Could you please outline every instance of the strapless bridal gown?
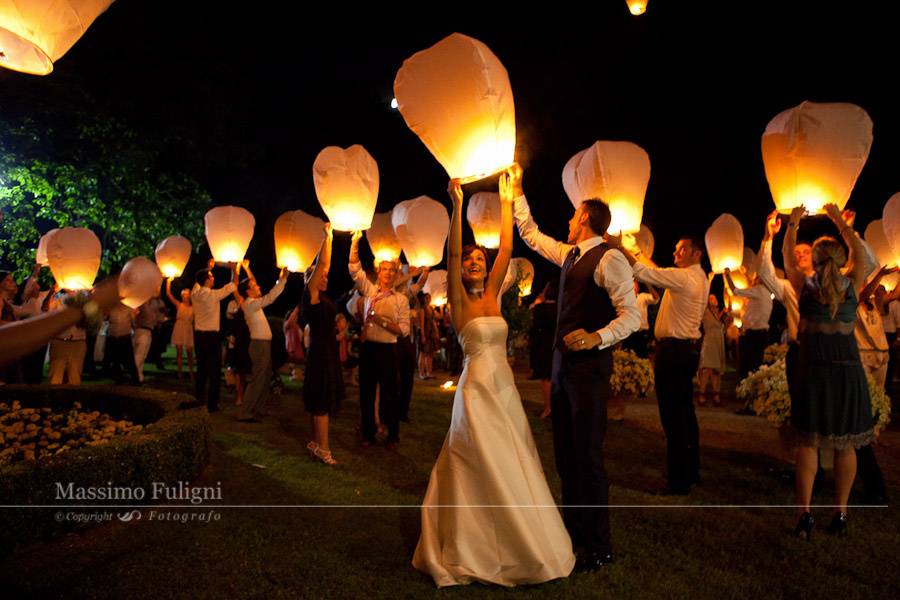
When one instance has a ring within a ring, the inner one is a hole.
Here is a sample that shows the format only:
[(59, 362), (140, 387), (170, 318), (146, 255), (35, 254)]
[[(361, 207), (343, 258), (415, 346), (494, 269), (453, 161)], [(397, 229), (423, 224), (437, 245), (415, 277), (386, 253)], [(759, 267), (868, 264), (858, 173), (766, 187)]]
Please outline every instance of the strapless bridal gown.
[(465, 366), (455, 394), (450, 428), (431, 474), (421, 513), (422, 531), (413, 559), (413, 567), (430, 574), (439, 587), (469, 583), (477, 581), (508, 586), (538, 583), (570, 575), (575, 562), (570, 539), (548, 486), (506, 354), (507, 326), (502, 317), (477, 317), (465, 325), (458, 335), (465, 354)]

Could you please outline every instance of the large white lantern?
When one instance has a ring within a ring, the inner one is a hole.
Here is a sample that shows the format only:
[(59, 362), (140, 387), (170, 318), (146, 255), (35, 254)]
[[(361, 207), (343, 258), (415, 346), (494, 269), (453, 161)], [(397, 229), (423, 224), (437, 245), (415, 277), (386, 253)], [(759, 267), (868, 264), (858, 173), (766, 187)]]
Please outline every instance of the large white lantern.
[(57, 230), (47, 241), (47, 255), (50, 269), (60, 289), (69, 290), (81, 290), (91, 288), (96, 277), (101, 261), (101, 245), (99, 240), (93, 232), (86, 228), (67, 227)]
[(627, 5), (631, 14), (637, 16), (644, 14), (646, 12), (647, 6), (649, 0), (626, 0)]
[(0, 0), (0, 65), (13, 70), (36, 75), (47, 75), (53, 70), (54, 63), (64, 55), (78, 40), (98, 16), (107, 9), (113, 0)]
[(612, 218), (608, 231), (615, 234), (634, 233), (640, 230), (644, 200), (650, 176), (650, 161), (646, 152), (634, 143), (621, 141), (598, 141), (588, 148), (574, 155), (564, 167), (562, 177), (564, 189), (573, 205), (578, 208), (583, 200), (600, 199), (609, 206)]
[(504, 170), (514, 162), (516, 139), (515, 114), (513, 96), (506, 69), (488, 47), (481, 42), (465, 35), (454, 33), (426, 50), (421, 51), (404, 61), (394, 80), (394, 95), (403, 118), (447, 172), (451, 179), (461, 179), (464, 183), (481, 179)]
[(742, 265), (744, 245), (742, 227), (736, 218), (726, 212), (716, 219), (705, 234), (705, 243), (713, 273), (722, 273), (726, 267), (734, 272)]
[(242, 261), (252, 238), (255, 224), (255, 219), (250, 212), (242, 208), (234, 206), (220, 206), (209, 210), (205, 216), (205, 228), (206, 236), (212, 255), (216, 262), (225, 263)]
[(370, 228), (376, 205), (379, 187), (379, 173), (376, 161), (361, 145), (353, 145), (346, 149), (333, 146), (326, 147), (316, 157), (313, 167), (313, 176), (316, 194), (322, 208), (335, 230), (344, 231), (364, 230)]
[(471, 196), (467, 208), (467, 220), (473, 232), (476, 243), (487, 248), (499, 249), (501, 222), (501, 206), (499, 194), (490, 192), (477, 192)]
[(434, 266), (441, 262), (444, 248), (449, 230), (449, 216), (445, 207), (440, 203), (426, 196), (420, 196), (414, 199), (397, 203), (392, 212), (392, 225), (408, 262), (411, 266), (424, 267)]
[[(875, 253), (879, 266), (887, 266), (892, 267), (898, 265), (897, 255), (892, 248), (885, 233), (884, 222), (882, 219), (876, 219), (869, 223), (864, 232), (864, 238)], [(900, 279), (900, 274), (895, 273), (882, 278), (882, 283), (888, 290), (892, 290)]]
[(279, 268), (286, 267), (291, 272), (303, 272), (312, 264), (324, 238), (325, 234), (324, 230), (325, 224), (322, 220), (299, 210), (284, 212), (276, 221), (274, 227), (274, 236), (276, 259), (276, 264)]
[(155, 250), (155, 254), (156, 262), (160, 270), (166, 278), (173, 278), (181, 276), (190, 258), (192, 250), (191, 242), (183, 236), (175, 235), (166, 238), (159, 243)]
[(52, 235), (60, 229), (54, 228), (49, 231), (40, 238), (36, 252), (35, 263), (43, 267), (49, 265), (49, 261), (47, 255), (47, 243)]
[(431, 306), (441, 306), (447, 303), (447, 270), (435, 270), (429, 272), (428, 277), (423, 287), (423, 292), (431, 296)]
[(882, 214), (882, 225), (884, 233), (886, 237), (887, 243), (893, 252), (894, 264), (900, 265), (900, 191), (892, 196), (884, 206)]
[(137, 308), (159, 294), (163, 278), (159, 267), (152, 261), (144, 257), (136, 257), (127, 262), (118, 277), (118, 288), (122, 303), (132, 308)]
[(777, 115), (767, 126), (762, 138), (762, 153), (766, 175), (776, 208), (780, 213), (788, 213), (795, 207), (804, 205), (809, 213), (823, 213), (825, 204), (834, 203), (841, 209), (845, 207), (858, 177), (868, 157), (873, 138), (873, 124), (865, 110), (853, 104), (804, 102)]
[(366, 231), (365, 235), (374, 256), (376, 265), (384, 261), (394, 261), (399, 260), (401, 249), (400, 242), (395, 234), (392, 222), (392, 212), (386, 213), (378, 213), (374, 214), (370, 228)]
[(651, 261), (655, 245), (655, 240), (651, 230), (646, 225), (641, 224), (639, 231), (625, 236), (624, 241), (626, 248), (635, 253), (639, 252), (645, 258)]
[(511, 259), (510, 268), (514, 270), (518, 287), (518, 296), (523, 297), (531, 295), (534, 278), (534, 269), (533, 265), (527, 258), (517, 257)]

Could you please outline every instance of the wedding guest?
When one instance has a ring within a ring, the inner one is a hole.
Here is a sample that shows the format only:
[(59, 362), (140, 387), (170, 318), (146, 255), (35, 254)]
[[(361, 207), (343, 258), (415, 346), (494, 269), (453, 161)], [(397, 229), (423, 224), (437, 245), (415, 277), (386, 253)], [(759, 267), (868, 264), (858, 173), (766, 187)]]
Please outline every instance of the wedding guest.
[(433, 379), (433, 356), (440, 344), (440, 337), (437, 327), (434, 307), (430, 304), (432, 299), (430, 294), (424, 293), (420, 304), (418, 324), (419, 335), (418, 342), (418, 375), (420, 380)]
[(631, 350), (638, 356), (646, 359), (649, 355), (649, 348), (651, 340), (649, 318), (649, 308), (658, 304), (660, 298), (659, 293), (653, 286), (647, 285), (648, 292), (640, 292), (640, 283), (635, 280), (634, 287), (636, 298), (636, 304), (640, 313), (641, 323), (639, 329), (623, 341), (622, 348), (627, 350)]
[(769, 320), (773, 309), (772, 294), (761, 282), (756, 273), (750, 273), (750, 286), (746, 289), (739, 289), (735, 286), (729, 269), (725, 269), (724, 276), (726, 283), (732, 294), (745, 299), (746, 303), (742, 319), (741, 336), (739, 344), (739, 378), (743, 379), (751, 372), (763, 364), (763, 355), (769, 339)]
[(193, 320), (194, 320), (190, 291), (186, 288), (181, 290), (180, 301), (176, 299), (171, 290), (171, 278), (166, 278), (166, 293), (169, 300), (176, 308), (176, 319), (171, 338), (171, 343), (176, 349), (176, 360), (178, 379), (182, 379), (183, 355), (186, 355), (189, 376), (192, 380), (194, 376), (194, 358), (193, 354), (194, 342)]
[(118, 385), (126, 381), (122, 373), (127, 374), (127, 381), (133, 385), (141, 385), (134, 355), (132, 336), (134, 321), (134, 310), (119, 301), (115, 306), (110, 309), (107, 317), (108, 325), (104, 357), (104, 366), (107, 373)]
[[(49, 355), (50, 359), (49, 371), (48, 375), (50, 384), (57, 385), (62, 384), (64, 380), (70, 385), (80, 385), (83, 366), (87, 348), (86, 338), (88, 333), (82, 323), (78, 323), (61, 332), (50, 341)], [(69, 292), (65, 290), (61, 290), (53, 296), (49, 303), (49, 311), (56, 311), (62, 309), (67, 302), (75, 302), (79, 296), (78, 292)]]
[(134, 347), (134, 355), (139, 381), (144, 382), (143, 370), (152, 342), (153, 333), (163, 316), (160, 310), (160, 305), (157, 298), (151, 298), (138, 308), (134, 323), (133, 343)]
[(721, 375), (726, 370), (724, 328), (726, 324), (727, 310), (719, 308), (718, 300), (715, 295), (710, 294), (702, 321), (703, 338), (700, 353), (698, 376), (699, 393), (698, 406), (706, 406), (706, 387), (711, 384), (713, 395), (712, 401), (715, 406), (721, 406), (720, 392), (721, 384)]

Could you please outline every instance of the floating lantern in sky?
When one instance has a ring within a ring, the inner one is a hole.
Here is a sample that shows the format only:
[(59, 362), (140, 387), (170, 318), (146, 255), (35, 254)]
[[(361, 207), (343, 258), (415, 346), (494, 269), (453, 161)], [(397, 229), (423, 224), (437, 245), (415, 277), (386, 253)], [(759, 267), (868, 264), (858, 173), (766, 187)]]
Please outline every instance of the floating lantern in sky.
[(98, 16), (107, 9), (113, 0), (1, 0), (0, 5), (0, 65), (13, 70), (36, 75), (46, 75), (52, 72), (54, 65), (78, 40)]
[(132, 308), (137, 308), (159, 294), (163, 276), (158, 266), (152, 261), (144, 257), (135, 257), (126, 263), (121, 272), (118, 279), (118, 288), (122, 303)]
[[(879, 266), (888, 266), (892, 267), (898, 265), (897, 254), (895, 254), (889, 242), (884, 229), (884, 221), (880, 218), (869, 223), (864, 232), (864, 238), (875, 253)], [(900, 273), (895, 273), (882, 278), (882, 284), (889, 290), (893, 290), (900, 278)]]
[(887, 243), (893, 252), (894, 260), (894, 264), (900, 265), (900, 191), (892, 196), (884, 206), (882, 214), (882, 223), (883, 231), (886, 237)]
[(845, 103), (822, 103), (804, 102), (779, 114), (769, 122), (762, 137), (762, 153), (766, 175), (776, 208), (780, 213), (789, 213), (794, 207), (804, 205), (809, 213), (824, 213), (823, 206), (834, 202), (841, 210), (845, 207), (858, 177), (868, 157), (873, 138), (873, 124), (867, 112), (857, 105)]
[(379, 187), (379, 173), (376, 161), (361, 145), (353, 145), (345, 149), (334, 146), (325, 147), (314, 160), (313, 175), (316, 194), (322, 208), (335, 230), (344, 231), (364, 230), (370, 228), (376, 205)]
[(705, 235), (706, 246), (713, 273), (722, 273), (726, 267), (733, 271), (738, 270), (742, 262), (744, 245), (742, 228), (736, 217), (726, 213), (719, 216), (708, 229)]
[(431, 296), (431, 306), (441, 306), (447, 303), (447, 274), (446, 270), (435, 270), (429, 272), (428, 277), (423, 287), (423, 291)]
[(411, 266), (428, 267), (434, 266), (442, 261), (443, 251), (449, 230), (449, 216), (445, 207), (440, 203), (426, 196), (420, 196), (414, 199), (397, 203), (392, 212), (392, 225), (408, 262)]
[(517, 257), (511, 259), (510, 268), (515, 270), (517, 284), (519, 289), (518, 294), (521, 298), (531, 294), (534, 277), (534, 269), (533, 265), (527, 258)]
[(477, 244), (493, 249), (499, 248), (501, 223), (501, 207), (499, 194), (491, 192), (477, 192), (470, 197), (466, 214), (469, 225), (473, 232)]
[(643, 204), (650, 175), (650, 162), (647, 153), (637, 145), (629, 142), (598, 141), (588, 148), (574, 155), (564, 167), (562, 177), (564, 188), (571, 202), (577, 208), (586, 199), (600, 199), (609, 206), (612, 218), (608, 231), (617, 235), (638, 232), (641, 224)]
[(286, 267), (291, 272), (303, 272), (312, 264), (325, 236), (324, 230), (325, 224), (322, 220), (299, 210), (285, 212), (279, 216), (274, 225), (274, 236), (276, 259), (276, 263), (279, 268)]
[(399, 260), (401, 249), (400, 242), (395, 234), (392, 222), (392, 212), (386, 213), (377, 213), (373, 215), (371, 226), (366, 232), (365, 235), (375, 259), (375, 264), (385, 261), (394, 261)]
[(156, 262), (163, 275), (167, 278), (173, 278), (181, 276), (190, 258), (192, 250), (191, 242), (185, 237), (176, 235), (168, 237), (161, 241), (157, 246), (155, 250), (155, 254)]
[(454, 33), (427, 49), (419, 52), (404, 61), (395, 78), (394, 93), (401, 116), (445, 169), (451, 179), (460, 179), (465, 183), (484, 178), (504, 170), (514, 162), (516, 138), (514, 100), (506, 69), (485, 44), (465, 35)]
[(205, 216), (205, 231), (210, 250), (215, 261), (223, 263), (242, 261), (252, 238), (255, 222), (253, 215), (248, 211), (242, 208), (234, 206), (220, 206), (209, 210)]
[(54, 228), (49, 231), (40, 238), (36, 252), (35, 263), (41, 266), (49, 266), (49, 261), (47, 255), (47, 243), (52, 235), (60, 229)]
[(646, 12), (647, 6), (649, 0), (625, 0), (631, 14), (636, 16), (644, 14)]
[(101, 259), (101, 244), (96, 235), (90, 230), (85, 228), (66, 227), (58, 230), (47, 240), (47, 255), (50, 268), (54, 278), (61, 289), (70, 290), (81, 290), (91, 288), (100, 265)]

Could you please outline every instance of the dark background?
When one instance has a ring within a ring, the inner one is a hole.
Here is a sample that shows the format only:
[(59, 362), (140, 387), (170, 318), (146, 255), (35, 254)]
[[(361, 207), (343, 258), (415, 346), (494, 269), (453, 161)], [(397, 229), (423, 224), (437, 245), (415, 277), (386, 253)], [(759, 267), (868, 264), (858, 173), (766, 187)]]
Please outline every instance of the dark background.
[[(673, 246), (681, 233), (701, 234), (720, 213), (731, 212), (744, 224), (746, 246), (758, 248), (765, 215), (773, 208), (760, 155), (760, 136), (772, 116), (803, 101), (859, 103), (875, 121), (874, 145), (848, 206), (858, 212), (857, 230), (879, 216), (886, 200), (900, 188), (897, 181), (900, 129), (894, 14), (867, 3), (739, 2), (702, 3), (683, 0), (651, 0), (647, 14), (633, 18), (622, 0), (600, 0), (585, 8), (572, 3), (504, 4), (381, 3), (364, 9), (350, 4), (182, 2), (118, 0), (103, 14), (46, 78), (0, 72), (0, 106), (26, 102), (34, 93), (61, 103), (89, 103), (148, 135), (173, 134), (190, 141), (170, 157), (173, 164), (195, 176), (211, 192), (215, 203), (245, 206), (257, 217), (256, 235), (249, 254), (262, 280), (275, 273), (272, 225), (281, 212), (299, 208), (321, 217), (310, 170), (316, 154), (327, 145), (363, 144), (378, 162), (381, 181), (378, 212), (387, 211), (398, 202), (424, 193), (446, 203), (446, 174), (390, 105), (393, 78), (403, 59), (457, 30), (485, 42), (507, 67), (515, 96), (518, 137), (517, 159), (525, 166), (525, 188), (537, 221), (546, 232), (563, 239), (572, 208), (561, 186), (561, 169), (571, 156), (599, 139), (634, 141), (648, 152), (653, 168), (644, 207), (644, 221), (656, 236), (655, 261), (670, 266)], [(350, 237), (341, 233), (336, 243), (332, 285), (336, 293), (350, 285), (343, 266)], [(537, 267), (537, 291), (552, 273), (551, 267), (516, 239), (516, 255), (528, 256)], [(496, 181), (466, 187), (467, 194)]]

